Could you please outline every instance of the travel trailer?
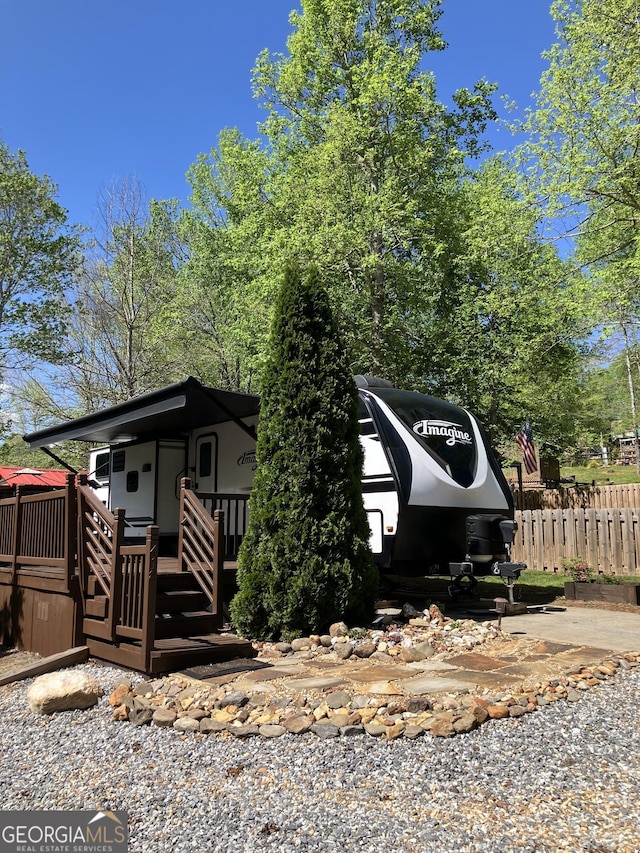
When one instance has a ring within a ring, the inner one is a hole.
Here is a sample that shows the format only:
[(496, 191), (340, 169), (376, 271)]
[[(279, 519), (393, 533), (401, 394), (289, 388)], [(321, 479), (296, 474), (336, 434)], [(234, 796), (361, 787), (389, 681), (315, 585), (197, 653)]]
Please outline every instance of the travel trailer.
[[(470, 412), (442, 400), (396, 388), (380, 378), (357, 376), (361, 441), (364, 450), (363, 499), (371, 531), (370, 545), (379, 569), (390, 573), (418, 575), (451, 573), (456, 578), (489, 572), (505, 576), (515, 565), (508, 562), (509, 547), (514, 535), (512, 494), (490, 448), (482, 426)], [(25, 436), (30, 447), (45, 449), (60, 441), (72, 439), (103, 444), (90, 452), (89, 479), (107, 507), (125, 509), (128, 538), (142, 538), (148, 524), (158, 524), (165, 549), (177, 540), (179, 488), (182, 477), (189, 477), (197, 493), (248, 496), (256, 469), (255, 448), (259, 414), (259, 397), (207, 388), (192, 377), (184, 381), (84, 417)]]

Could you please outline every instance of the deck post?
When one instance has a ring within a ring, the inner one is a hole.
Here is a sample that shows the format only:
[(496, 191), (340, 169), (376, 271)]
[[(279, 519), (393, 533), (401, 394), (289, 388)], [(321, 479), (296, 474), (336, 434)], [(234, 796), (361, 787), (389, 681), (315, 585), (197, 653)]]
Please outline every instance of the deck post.
[(157, 567), (159, 536), (159, 527), (151, 524), (146, 530), (143, 587), (142, 593), (143, 597), (142, 618), (143, 631), (142, 642), (142, 650), (145, 672), (150, 672), (151, 654), (154, 648), (157, 588)]
[(215, 510), (213, 517), (214, 547), (213, 584), (212, 595), (213, 599), (212, 603), (215, 608), (215, 612), (218, 618), (218, 623), (222, 625), (223, 611), (223, 576), (225, 552), (224, 521), (224, 511), (220, 510)]
[(124, 534), (125, 512), (122, 508), (117, 508), (113, 511), (114, 523), (111, 562), (111, 570), (109, 628), (112, 642), (116, 643), (117, 628), (121, 621), (122, 617), (122, 549)]
[(68, 473), (65, 480), (65, 507), (64, 511), (65, 515), (64, 525), (65, 533), (65, 550), (66, 566), (65, 573), (66, 577), (67, 593), (71, 590), (74, 578), (76, 575), (76, 548), (78, 526), (77, 511), (77, 495), (74, 475)]
[(183, 555), (185, 512), (185, 491), (191, 490), (192, 482), (190, 478), (186, 477), (181, 479), (180, 484), (179, 509), (179, 522), (178, 545), (178, 567), (179, 571), (187, 571)]

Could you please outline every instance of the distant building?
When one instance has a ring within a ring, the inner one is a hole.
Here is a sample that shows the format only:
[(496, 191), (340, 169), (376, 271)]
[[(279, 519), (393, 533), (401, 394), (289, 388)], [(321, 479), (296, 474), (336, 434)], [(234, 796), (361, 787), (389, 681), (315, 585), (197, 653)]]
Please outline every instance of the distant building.
[(22, 494), (42, 492), (62, 488), (65, 484), (68, 472), (64, 470), (52, 469), (40, 469), (10, 466), (0, 466), (0, 498), (14, 495), (16, 486), (20, 486), (20, 490)]

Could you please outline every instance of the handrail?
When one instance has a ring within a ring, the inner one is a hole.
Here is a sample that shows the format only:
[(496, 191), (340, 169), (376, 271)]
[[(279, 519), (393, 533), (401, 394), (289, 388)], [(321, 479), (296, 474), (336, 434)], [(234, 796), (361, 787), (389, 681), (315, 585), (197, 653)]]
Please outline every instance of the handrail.
[(224, 560), (230, 562), (236, 562), (239, 548), (247, 529), (249, 517), (249, 495), (237, 493), (207, 492), (198, 491), (193, 493), (211, 517), (217, 509), (224, 511), (225, 517), (224, 552)]
[(204, 508), (191, 488), (191, 480), (184, 477), (181, 481), (180, 496), (178, 553), (181, 569), (192, 572), (211, 605), (212, 615), (217, 616), (221, 625), (223, 609), (222, 594), (222, 575), (224, 563), (224, 549), (220, 546), (224, 541), (224, 513), (220, 510), (215, 510), (212, 517)]

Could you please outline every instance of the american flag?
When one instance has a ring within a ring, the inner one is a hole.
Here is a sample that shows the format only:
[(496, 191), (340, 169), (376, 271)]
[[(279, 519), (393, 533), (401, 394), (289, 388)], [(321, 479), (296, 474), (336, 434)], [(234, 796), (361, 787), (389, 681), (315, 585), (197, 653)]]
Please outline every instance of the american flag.
[(537, 464), (534, 441), (531, 427), (528, 420), (524, 426), (518, 434), (515, 439), (523, 454), (524, 462), (527, 473), (530, 474), (537, 470)]

